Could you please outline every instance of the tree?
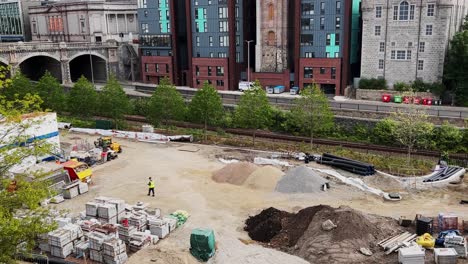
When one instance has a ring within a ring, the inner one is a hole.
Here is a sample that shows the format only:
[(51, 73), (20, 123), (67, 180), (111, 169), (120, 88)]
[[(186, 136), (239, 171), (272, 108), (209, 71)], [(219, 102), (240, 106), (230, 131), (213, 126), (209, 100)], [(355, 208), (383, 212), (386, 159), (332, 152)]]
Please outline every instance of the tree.
[(293, 117), (301, 130), (310, 136), (310, 146), (313, 147), (313, 140), (314, 134), (331, 129), (334, 125), (334, 117), (329, 105), (328, 99), (316, 84), (314, 84), (305, 88), (301, 91), (300, 97), (295, 100), (295, 103), (291, 111)]
[(95, 114), (98, 108), (97, 101), (97, 93), (93, 84), (88, 81), (83, 75), (79, 79), (70, 90), (68, 98), (68, 110), (74, 114), (84, 117), (89, 117)]
[(455, 104), (462, 106), (468, 106), (468, 75), (466, 74), (468, 71), (468, 30), (464, 29), (466, 30), (456, 33), (451, 42), (447, 57), (444, 73), (444, 78), (447, 85), (450, 89), (455, 95)]
[(185, 117), (186, 107), (184, 100), (181, 94), (177, 91), (175, 86), (171, 84), (169, 78), (164, 78), (157, 87), (150, 100), (148, 117), (155, 125), (159, 125), (162, 121), (166, 126), (169, 120), (181, 120)]
[(253, 145), (255, 145), (255, 137), (257, 129), (263, 129), (268, 127), (272, 121), (272, 108), (265, 92), (261, 87), (260, 83), (257, 80), (252, 88), (252, 89), (245, 91), (243, 95), (241, 96), (240, 101), (235, 111), (235, 121), (238, 126), (244, 128), (248, 128), (253, 129), (252, 134), (253, 141)]
[(5, 97), (3, 93), (5, 89), (9, 89), (12, 82), (6, 79), (6, 68), (0, 66), (0, 116), (2, 116), (2, 129), (0, 133), (0, 216), (0, 263), (13, 263), (16, 253), (29, 253), (34, 247), (37, 235), (45, 233), (55, 228), (55, 224), (47, 220), (50, 215), (48, 210), (39, 206), (40, 202), (49, 195), (46, 181), (26, 181), (22, 176), (13, 176), (17, 184), (13, 186), (9, 169), (19, 164), (28, 157), (50, 153), (52, 147), (41, 139), (24, 146), (18, 147), (18, 143), (25, 142), (28, 136), (24, 133), (29, 124), (22, 120), (22, 115), (31, 113), (40, 109), (41, 100), (39, 96), (26, 93), (23, 97), (15, 96), (12, 100)]
[(35, 91), (34, 86), (28, 78), (20, 72), (16, 73), (13, 77), (12, 79), (7, 79), (5, 78), (7, 74), (8, 70), (4, 67), (5, 69), (2, 75), (5, 75), (4, 80), (6, 82), (10, 82), (8, 86), (4, 87), (4, 89), (2, 89), (1, 93), (5, 98), (6, 99), (11, 101), (15, 99), (16, 98), (22, 98), (27, 94), (35, 94)]
[(58, 112), (65, 110), (66, 104), (66, 97), (64, 92), (64, 88), (62, 86), (55, 77), (51, 75), (49, 71), (46, 71), (44, 75), (40, 78), (35, 88), (37, 92), (41, 98), (45, 98), (48, 100), (44, 100), (42, 107), (45, 109), (49, 109)]
[(396, 123), (392, 130), (393, 136), (398, 143), (407, 148), (407, 161), (409, 165), (411, 162), (411, 154), (415, 147), (426, 148), (432, 144), (431, 137), (433, 130), (433, 124), (427, 122), (427, 116), (424, 110), (418, 109), (414, 106), (404, 109), (407, 111), (401, 110), (397, 111), (390, 117)]
[(434, 142), (435, 141), (437, 149), (445, 153), (456, 151), (461, 145), (463, 139), (463, 135), (462, 131), (458, 128), (449, 124), (448, 122), (444, 122), (441, 126), (436, 129), (434, 134), (435, 138)]
[(222, 118), (224, 113), (224, 109), (221, 98), (218, 93), (212, 85), (208, 84), (208, 82), (204, 82), (202, 89), (198, 90), (192, 100), (189, 107), (190, 118), (192, 121), (199, 122), (204, 124), (204, 139), (207, 140), (206, 130), (207, 132), (207, 126), (215, 124)]
[(106, 116), (110, 117), (116, 122), (122, 120), (125, 114), (129, 113), (131, 109), (130, 101), (121, 85), (115, 77), (111, 76), (104, 87), (99, 95), (99, 108), (101, 113)]

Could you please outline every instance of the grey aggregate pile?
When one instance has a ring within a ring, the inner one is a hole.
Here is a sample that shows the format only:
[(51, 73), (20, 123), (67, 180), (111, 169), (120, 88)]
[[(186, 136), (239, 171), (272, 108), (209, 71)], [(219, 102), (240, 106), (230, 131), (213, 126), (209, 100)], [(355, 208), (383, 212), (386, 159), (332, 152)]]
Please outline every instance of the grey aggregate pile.
[(305, 166), (300, 166), (291, 169), (279, 180), (275, 188), (275, 191), (283, 193), (316, 193), (323, 192), (323, 187), (328, 181), (320, 176), (318, 173), (309, 168)]

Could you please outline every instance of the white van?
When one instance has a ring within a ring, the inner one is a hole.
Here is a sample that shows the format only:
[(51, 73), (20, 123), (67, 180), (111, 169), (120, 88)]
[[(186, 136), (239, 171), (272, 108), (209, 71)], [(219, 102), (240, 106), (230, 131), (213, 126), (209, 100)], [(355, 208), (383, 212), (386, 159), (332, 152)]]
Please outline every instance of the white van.
[(239, 81), (239, 86), (238, 86), (240, 91), (246, 91), (252, 89), (254, 85), (254, 83), (252, 82), (241, 81), (240, 83)]

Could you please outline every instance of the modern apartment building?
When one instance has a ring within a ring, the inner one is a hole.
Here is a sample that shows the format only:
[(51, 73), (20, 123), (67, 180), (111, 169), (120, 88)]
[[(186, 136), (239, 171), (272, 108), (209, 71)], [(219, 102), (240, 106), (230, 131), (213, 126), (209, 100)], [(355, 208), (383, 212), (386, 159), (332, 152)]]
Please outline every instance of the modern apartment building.
[(410, 82), (420, 79), (426, 82), (438, 82), (442, 80), (444, 60), (449, 45), (449, 41), (460, 28), (467, 13), (468, 1), (464, 0), (362, 0), (363, 30), (361, 73), (361, 78), (385, 78), (390, 86), (397, 82)]
[(131, 41), (138, 38), (137, 3), (133, 1), (66, 1), (52, 2), (39, 6), (35, 6), (29, 7), (29, 16), (33, 41), (74, 42), (104, 42), (109, 40), (122, 41)]
[(23, 24), (23, 12), (20, 0), (6, 0), (0, 2), (0, 42), (25, 41), (25, 34)]

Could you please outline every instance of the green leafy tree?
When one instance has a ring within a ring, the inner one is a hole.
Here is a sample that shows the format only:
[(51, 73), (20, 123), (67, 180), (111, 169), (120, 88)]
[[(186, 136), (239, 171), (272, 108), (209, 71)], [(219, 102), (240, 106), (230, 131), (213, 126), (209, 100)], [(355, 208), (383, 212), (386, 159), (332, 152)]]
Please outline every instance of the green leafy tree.
[(454, 126), (449, 124), (448, 122), (444, 122), (441, 126), (435, 129), (434, 133), (435, 139), (434, 139), (437, 149), (445, 153), (454, 152), (458, 150), (461, 145), (463, 138), (463, 132), (458, 128)]
[(413, 150), (417, 147), (424, 148), (429, 148), (432, 143), (431, 137), (433, 132), (434, 125), (427, 121), (427, 116), (424, 110), (418, 109), (414, 107), (407, 108), (406, 111), (398, 111), (393, 114), (390, 118), (396, 123), (392, 131), (392, 135), (398, 143), (407, 148), (407, 160), (408, 164), (411, 164), (411, 154)]
[(464, 29), (466, 30), (456, 33), (451, 42), (447, 57), (444, 73), (444, 78), (447, 84), (450, 89), (455, 95), (455, 104), (462, 106), (468, 106), (468, 74), (466, 74), (468, 71), (468, 30)]
[(129, 113), (131, 109), (130, 101), (125, 92), (123, 88), (115, 77), (111, 76), (104, 87), (99, 95), (99, 104), (100, 114), (107, 116), (112, 118), (115, 122), (123, 120), (125, 114)]
[(330, 108), (328, 99), (315, 83), (314, 85), (306, 87), (301, 91), (300, 97), (296, 99), (293, 108), (291, 109), (292, 115), (301, 130), (310, 136), (310, 145), (313, 146), (313, 139), (315, 134), (331, 129), (334, 125), (334, 116)]
[(177, 91), (175, 86), (172, 84), (168, 78), (164, 78), (157, 87), (150, 100), (148, 117), (155, 125), (159, 125), (162, 121), (166, 126), (169, 120), (182, 120), (185, 116), (186, 110), (186, 106), (183, 98), (181, 94)]
[(68, 100), (68, 109), (72, 114), (77, 115), (83, 117), (89, 117), (93, 115), (97, 112), (98, 106), (98, 98), (97, 93), (93, 84), (88, 81), (84, 76), (81, 76), (71, 89), (69, 93)]
[(252, 88), (252, 89), (245, 91), (243, 95), (241, 96), (240, 101), (235, 111), (235, 121), (238, 127), (247, 128), (253, 129), (252, 134), (253, 141), (253, 145), (255, 145), (255, 139), (256, 133), (258, 129), (264, 129), (268, 127), (272, 122), (272, 108), (265, 92), (261, 87), (260, 83), (257, 80)]
[(45, 109), (49, 109), (58, 112), (65, 110), (66, 104), (66, 97), (63, 86), (59, 82), (55, 77), (51, 75), (49, 71), (46, 72), (39, 80), (35, 88), (40, 97), (45, 99), (42, 106)]
[(204, 139), (207, 140), (206, 130), (207, 132), (207, 126), (216, 124), (220, 121), (224, 114), (224, 110), (221, 98), (215, 88), (207, 82), (204, 82), (202, 89), (198, 90), (192, 100), (189, 107), (190, 119), (193, 121), (201, 123), (204, 125)]
[[(4, 80), (6, 83), (6, 81), (10, 82), (8, 86), (3, 89), (2, 90), (2, 94), (5, 98), (9, 100), (13, 100), (16, 98), (22, 98), (28, 94), (35, 94), (35, 91), (33, 83), (24, 75), (20, 72), (19, 72), (15, 74), (11, 80)], [(4, 74), (6, 77), (7, 71), (5, 69)]]
[[(30, 136), (26, 134), (26, 129), (32, 124), (22, 119), (22, 115), (29, 114), (40, 109), (42, 101), (39, 96), (26, 93), (23, 97), (15, 96), (12, 100), (4, 96), (3, 91), (10, 88), (11, 82), (6, 79), (7, 68), (0, 66), (0, 114), (3, 118), (2, 123), (3, 128), (0, 132), (0, 245), (0, 263), (14, 263), (15, 253), (29, 253), (34, 248), (37, 235), (45, 233), (55, 228), (55, 224), (47, 220), (50, 213), (47, 209), (39, 207), (39, 203), (48, 196), (47, 182), (41, 181), (28, 181), (23, 177), (18, 175), (12, 176), (9, 171), (14, 166), (22, 163), (24, 159), (44, 155), (50, 153), (52, 147), (44, 141), (39, 140), (23, 147), (18, 147), (17, 143), (25, 142)], [(16, 180), (16, 185), (12, 185), (12, 180)]]
[(372, 137), (371, 137), (373, 142), (379, 144), (389, 145), (393, 145), (397, 142), (396, 141), (394, 137), (394, 130), (397, 125), (396, 121), (388, 118), (378, 121), (373, 130)]

